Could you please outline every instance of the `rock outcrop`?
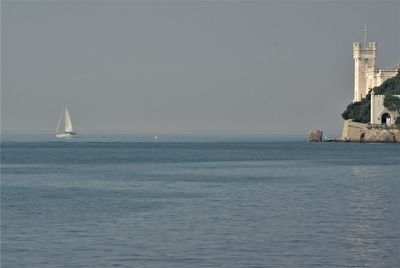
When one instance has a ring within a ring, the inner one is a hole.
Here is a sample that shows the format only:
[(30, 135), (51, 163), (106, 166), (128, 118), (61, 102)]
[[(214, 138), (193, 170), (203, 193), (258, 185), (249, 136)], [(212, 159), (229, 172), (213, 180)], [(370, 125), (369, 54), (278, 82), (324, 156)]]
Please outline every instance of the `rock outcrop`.
[(312, 129), (311, 131), (310, 129), (309, 136), (309, 142), (321, 142), (322, 140), (323, 132), (320, 130), (316, 129)]
[(364, 143), (365, 142), (374, 143), (374, 142), (381, 143), (393, 143), (394, 141), (394, 137), (392, 133), (388, 130), (382, 129), (371, 129), (367, 130), (363, 138)]
[(394, 130), (390, 132), (392, 133), (392, 134), (395, 142), (398, 143), (400, 143), (400, 130)]

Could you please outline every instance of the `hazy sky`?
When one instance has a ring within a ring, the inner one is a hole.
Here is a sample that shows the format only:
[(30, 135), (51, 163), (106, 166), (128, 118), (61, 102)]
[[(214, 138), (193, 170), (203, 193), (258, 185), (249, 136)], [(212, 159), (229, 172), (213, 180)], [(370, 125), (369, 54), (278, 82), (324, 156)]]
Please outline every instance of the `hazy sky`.
[(302, 133), (313, 127), (340, 132), (342, 125), (341, 113), (353, 97), (353, 75), (352, 42), (363, 40), (362, 25), (367, 24), (369, 41), (378, 41), (378, 67), (388, 67), (400, 64), (400, 2), (337, 1), (333, 2), (231, 1), (164, 1), (160, 2), (108, 1), (1, 1), (1, 130), (54, 131), (63, 106), (68, 105), (75, 128), (79, 131), (127, 131), (135, 133), (149, 133), (207, 131), (233, 131), (277, 133)]

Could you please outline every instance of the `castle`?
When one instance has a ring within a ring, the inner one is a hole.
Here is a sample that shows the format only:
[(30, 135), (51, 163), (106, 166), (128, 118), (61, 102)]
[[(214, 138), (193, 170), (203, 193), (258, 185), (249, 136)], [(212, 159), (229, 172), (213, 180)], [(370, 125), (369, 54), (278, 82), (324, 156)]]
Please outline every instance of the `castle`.
[[(365, 98), (371, 89), (381, 85), (386, 80), (397, 75), (400, 71), (400, 65), (396, 67), (384, 69), (378, 69), (375, 64), (377, 49), (377, 42), (369, 42), (367, 45), (366, 38), (366, 30), (364, 30), (364, 44), (357, 42), (353, 42), (353, 58), (355, 63), (354, 68), (354, 95), (353, 102), (357, 102)], [(385, 124), (390, 125), (394, 124), (396, 119), (399, 115), (397, 112), (388, 110), (383, 104), (384, 95), (375, 95), (373, 91), (371, 93), (371, 105), (370, 124)]]

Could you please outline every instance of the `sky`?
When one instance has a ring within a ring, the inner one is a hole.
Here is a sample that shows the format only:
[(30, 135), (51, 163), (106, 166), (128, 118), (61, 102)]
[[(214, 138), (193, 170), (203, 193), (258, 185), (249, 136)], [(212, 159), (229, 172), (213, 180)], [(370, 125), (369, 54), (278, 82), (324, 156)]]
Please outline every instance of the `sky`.
[(54, 132), (63, 107), (68, 106), (74, 127), (78, 132), (179, 133), (233, 132), (246, 133), (301, 134), (314, 127), (333, 133), (340, 133), (343, 122), (341, 114), (352, 100), (354, 89), (354, 64), (352, 56), (352, 41), (363, 41), (363, 26), (367, 25), (367, 39), (378, 43), (377, 67), (391, 67), (400, 64), (400, 2), (370, 1), (123, 1), (1, 1), (1, 131), (27, 131)]

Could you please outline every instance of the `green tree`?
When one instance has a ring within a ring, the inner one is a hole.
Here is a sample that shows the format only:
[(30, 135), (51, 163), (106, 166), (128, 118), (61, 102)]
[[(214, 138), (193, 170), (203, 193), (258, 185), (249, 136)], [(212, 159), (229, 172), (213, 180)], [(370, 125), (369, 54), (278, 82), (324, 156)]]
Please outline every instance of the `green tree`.
[(393, 111), (397, 111), (400, 115), (400, 98), (396, 96), (392, 95), (386, 95), (384, 99), (384, 105), (388, 110)]
[(371, 122), (370, 121), (370, 94), (368, 94), (364, 99), (358, 102), (350, 103), (347, 107), (347, 108), (342, 114), (342, 118), (345, 120), (351, 119), (356, 122), (365, 123)]
[[(365, 123), (370, 122), (370, 98), (372, 97), (368, 93), (366, 97), (359, 102), (355, 102), (348, 105), (346, 110), (342, 114), (343, 119), (347, 120), (351, 119), (356, 122)], [(390, 97), (387, 98), (386, 96), (400, 95), (400, 73), (394, 77), (388, 79), (378, 87), (373, 88), (375, 95), (385, 95), (385, 100), (389, 103), (383, 105), (390, 110), (389, 106), (398, 111), (399, 105), (397, 105), (400, 100), (397, 97), (397, 100), (394, 100)]]

